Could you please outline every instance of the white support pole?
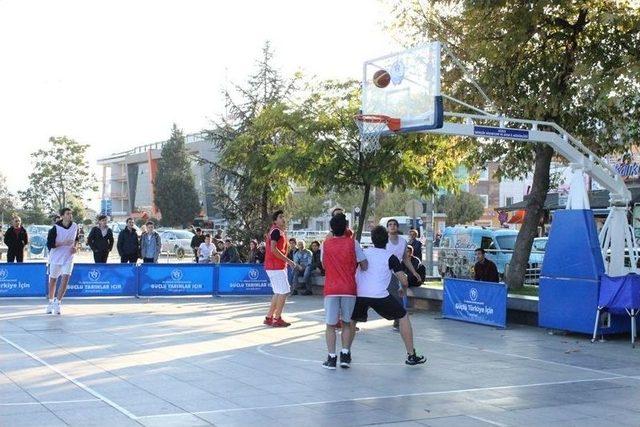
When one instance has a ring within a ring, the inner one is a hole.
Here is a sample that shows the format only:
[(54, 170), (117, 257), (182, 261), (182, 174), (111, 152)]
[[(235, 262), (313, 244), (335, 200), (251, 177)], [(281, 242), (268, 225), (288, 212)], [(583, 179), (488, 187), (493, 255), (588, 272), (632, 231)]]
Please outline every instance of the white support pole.
[(581, 165), (577, 164), (572, 164), (571, 167), (573, 172), (570, 185), (570, 189), (566, 205), (566, 209), (590, 209), (589, 200), (584, 181), (583, 169)]
[(609, 276), (622, 276), (627, 273), (624, 266), (625, 252), (626, 247), (630, 247), (630, 251), (633, 252), (633, 241), (627, 241), (628, 228), (626, 212), (628, 210), (623, 206), (612, 206), (608, 217), (600, 234), (603, 257), (605, 264), (605, 270)]

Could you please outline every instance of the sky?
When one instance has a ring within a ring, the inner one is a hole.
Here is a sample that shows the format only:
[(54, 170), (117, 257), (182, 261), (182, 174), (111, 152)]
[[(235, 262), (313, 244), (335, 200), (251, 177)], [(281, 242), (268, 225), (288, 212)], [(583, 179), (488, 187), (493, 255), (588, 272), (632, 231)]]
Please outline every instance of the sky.
[(286, 76), (300, 69), (306, 75), (321, 78), (360, 78), (363, 61), (400, 49), (399, 44), (383, 30), (387, 7), (378, 0), (270, 1), (126, 0), (0, 0), (0, 140), (5, 158), (0, 169), (11, 192), (26, 188), (31, 167), (29, 154), (45, 146), (50, 136), (67, 136), (89, 146), (89, 160), (100, 179), (95, 159), (136, 146), (168, 139), (173, 122), (187, 133), (200, 131), (224, 111), (220, 93), (228, 82), (243, 83), (251, 72), (265, 42), (270, 39), (276, 55), (275, 62)]

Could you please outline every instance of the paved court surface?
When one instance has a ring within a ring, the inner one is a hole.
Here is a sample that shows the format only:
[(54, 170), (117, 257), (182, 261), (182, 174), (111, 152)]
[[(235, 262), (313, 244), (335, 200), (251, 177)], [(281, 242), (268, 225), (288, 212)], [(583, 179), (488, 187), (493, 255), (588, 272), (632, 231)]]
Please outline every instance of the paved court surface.
[(440, 319), (438, 313), (420, 312), (412, 315), (417, 346), (429, 359), (425, 366), (406, 367), (400, 338), (382, 318), (364, 323), (354, 344), (352, 369), (330, 371), (320, 368), (325, 355), (320, 297), (295, 297), (286, 306), (286, 318), (295, 322), (289, 329), (274, 329), (260, 325), (267, 306), (267, 298), (241, 298), (67, 300), (62, 316), (45, 315), (42, 300), (0, 300), (0, 426), (125, 425), (174, 426), (216, 425), (221, 426), (524, 426), (565, 426), (640, 425), (640, 348), (633, 350), (624, 337), (592, 345), (585, 336), (551, 335), (544, 329), (515, 325), (503, 330)]

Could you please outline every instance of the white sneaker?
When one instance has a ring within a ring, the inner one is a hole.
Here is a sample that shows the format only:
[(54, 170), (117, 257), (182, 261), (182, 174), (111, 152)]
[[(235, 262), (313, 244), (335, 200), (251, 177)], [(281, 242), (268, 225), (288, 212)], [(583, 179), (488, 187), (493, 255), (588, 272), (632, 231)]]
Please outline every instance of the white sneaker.
[(46, 314), (52, 314), (53, 312), (53, 301), (50, 301), (46, 307)]
[(53, 305), (53, 314), (57, 315), (61, 315), (61, 302), (62, 301), (54, 300)]

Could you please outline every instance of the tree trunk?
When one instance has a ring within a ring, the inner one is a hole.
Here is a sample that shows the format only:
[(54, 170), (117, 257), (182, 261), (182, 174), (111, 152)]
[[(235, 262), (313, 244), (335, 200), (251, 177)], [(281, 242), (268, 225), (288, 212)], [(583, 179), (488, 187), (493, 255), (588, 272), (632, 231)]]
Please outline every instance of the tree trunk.
[(517, 237), (513, 254), (506, 275), (505, 281), (510, 288), (519, 288), (523, 287), (527, 267), (534, 238), (537, 236), (538, 228), (540, 221), (544, 214), (544, 203), (549, 189), (550, 181), (550, 164), (554, 152), (552, 148), (546, 145), (538, 145), (535, 149), (535, 163), (533, 181), (530, 196), (527, 201), (526, 212), (525, 218)]
[(369, 200), (370, 194), (371, 184), (367, 183), (364, 187), (364, 191), (362, 205), (361, 205), (359, 221), (357, 226), (356, 235), (356, 240), (360, 241), (364, 225), (365, 220), (367, 213), (367, 208)]

